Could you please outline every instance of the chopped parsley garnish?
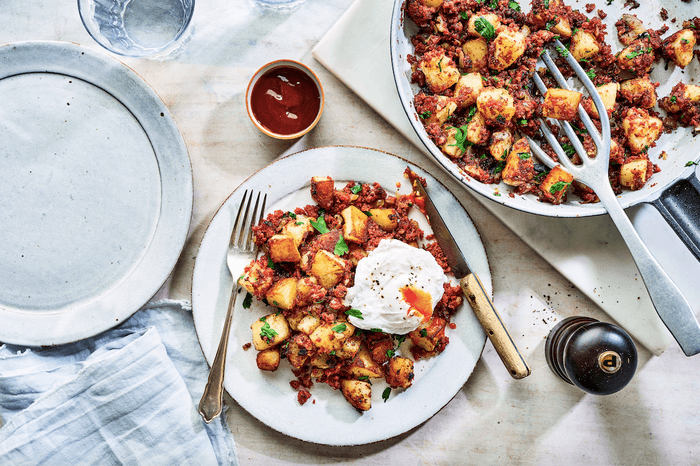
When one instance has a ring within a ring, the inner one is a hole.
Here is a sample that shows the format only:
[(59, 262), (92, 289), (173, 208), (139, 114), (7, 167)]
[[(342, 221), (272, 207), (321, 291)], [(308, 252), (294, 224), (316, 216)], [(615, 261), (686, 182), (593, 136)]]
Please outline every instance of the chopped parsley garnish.
[(498, 0), (492, 0), (490, 4), (489, 3), (489, 7), (493, 9), (497, 9), (498, 7)]
[(421, 337), (427, 337), (428, 333), (427, 335), (427, 329), (423, 328), (424, 329), (421, 329), (419, 333)]
[(248, 309), (251, 307), (252, 303), (252, 296), (250, 292), (247, 292), (243, 302), (243, 307), (244, 309)]
[(385, 403), (389, 398), (391, 392), (391, 388), (389, 387), (388, 387), (383, 391), (382, 395), (382, 399), (383, 399)]
[(565, 144), (561, 146), (567, 156), (573, 156), (576, 152), (574, 146), (570, 144)]
[(590, 70), (586, 72), (586, 74), (589, 78), (590, 79), (594, 79), (597, 75), (594, 70)]
[(406, 337), (405, 335), (394, 335), (394, 339), (395, 338), (397, 342), (397, 346), (399, 346), (405, 341)]
[(363, 213), (369, 217), (372, 217), (373, 216), (371, 212), (369, 211), (363, 211)]
[(555, 48), (560, 55), (565, 58), (569, 55), (569, 54), (568, 50), (560, 46), (556, 46)]
[(547, 176), (549, 172), (541, 172), (543, 173), (538, 173), (538, 174), (534, 176), (533, 180), (538, 183), (539, 183)]
[(560, 192), (568, 187), (568, 186), (572, 183), (568, 182), (559, 181), (559, 182), (553, 184), (550, 188), (550, 193), (553, 194)]
[(383, 333), (383, 330), (378, 328), (371, 328), (370, 331), (372, 332), (379, 333)]
[(675, 96), (671, 96), (669, 100), (670, 100), (671, 103), (675, 103), (677, 101), (677, 97)]
[(310, 220), (311, 225), (320, 233), (324, 234), (329, 232), (330, 231), (327, 226), (324, 219), (323, 215), (319, 211), (319, 215), (317, 220), (316, 221), (312, 220)]
[(394, 349), (390, 349), (386, 351), (386, 356), (389, 358), (393, 357), (395, 355), (395, 351)]
[(681, 38), (681, 43), (684, 44), (690, 43), (689, 42), (689, 40), (684, 38), (682, 40)]
[(345, 331), (347, 329), (347, 325), (345, 323), (341, 323), (337, 325), (333, 327), (332, 326), (332, 330), (337, 333), (341, 333)]
[(349, 249), (344, 239), (342, 234), (341, 234), (334, 248), (334, 254), (338, 256), (341, 256), (349, 252)]
[(466, 11), (462, 11), (458, 14), (460, 14), (461, 18), (466, 20), (467, 18), (468, 20), (468, 13)]
[(289, 217), (296, 220), (297, 216), (294, 212), (289, 211), (284, 214), (284, 215)]
[(695, 165), (698, 165), (698, 162), (693, 161), (689, 161), (684, 165), (687, 167)]
[(274, 337), (278, 335), (278, 334), (275, 330), (271, 328), (270, 324), (266, 321), (262, 327), (261, 326), (260, 334), (261, 338), (265, 340), (270, 341), (274, 340)]
[(550, 0), (544, 0), (543, 2), (543, 6), (548, 9), (549, 7)]
[(356, 183), (351, 189), (351, 191), (353, 194), (357, 194), (362, 190), (362, 186), (360, 183)]
[(438, 67), (440, 72), (442, 72), (441, 61), (442, 63), (443, 58), (441, 58), (438, 62)]
[(521, 152), (517, 154), (520, 159), (522, 160), (526, 160), (530, 158), (531, 156), (531, 154), (527, 152)]
[(489, 21), (482, 17), (481, 18), (476, 19), (474, 24), (476, 32), (480, 34), (484, 38), (488, 40), (495, 38), (495, 29), (493, 25)]
[(463, 125), (462, 127), (458, 128), (453, 128), (456, 130), (455, 137), (455, 144), (451, 144), (451, 146), (455, 146), (459, 148), (462, 152), (466, 152), (466, 147), (474, 145), (474, 144), (467, 140), (467, 126)]
[(360, 376), (358, 379), (358, 380), (363, 381), (367, 381), (369, 380), (369, 376), (365, 375), (366, 376)]
[(345, 311), (345, 313), (349, 316), (351, 316), (361, 320), (364, 320), (363, 316), (361, 311), (357, 309), (350, 309)]
[(649, 48), (636, 50), (630, 53), (625, 56), (627, 59), (633, 59), (642, 54), (647, 53), (651, 53), (653, 52), (653, 48), (649, 47)]
[(510, 0), (508, 6), (512, 9), (519, 12), (521, 11), (520, 5), (515, 1), (514, 0)]
[(419, 115), (421, 119), (426, 119), (430, 117), (432, 113), (430, 111), (427, 111), (423, 112)]
[(523, 126), (528, 124), (528, 122), (525, 118), (521, 119), (517, 122), (521, 125), (523, 125)]
[(506, 163), (503, 161), (502, 161), (498, 163), (494, 170), (494, 174), (497, 174), (501, 172), (505, 167)]
[(269, 257), (267, 257), (267, 264), (268, 268), (275, 270), (277, 269), (277, 264), (273, 262), (271, 258)]

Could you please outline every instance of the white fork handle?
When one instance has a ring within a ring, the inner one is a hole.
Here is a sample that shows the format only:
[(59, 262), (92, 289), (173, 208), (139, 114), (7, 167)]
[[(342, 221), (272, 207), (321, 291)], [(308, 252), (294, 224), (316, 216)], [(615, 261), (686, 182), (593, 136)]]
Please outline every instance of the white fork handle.
[(611, 190), (602, 188), (597, 194), (618, 229), (628, 248), (638, 268), (657, 313), (686, 355), (690, 356), (700, 353), (700, 326), (689, 303), (678, 287), (660, 265), (643, 242)]

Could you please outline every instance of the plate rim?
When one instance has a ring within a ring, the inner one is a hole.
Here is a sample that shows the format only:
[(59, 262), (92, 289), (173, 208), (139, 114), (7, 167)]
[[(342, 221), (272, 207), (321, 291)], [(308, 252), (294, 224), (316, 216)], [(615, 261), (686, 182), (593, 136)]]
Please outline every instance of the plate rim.
[(31, 40), (0, 45), (0, 63), (9, 65), (0, 69), (0, 79), (31, 73), (53, 73), (81, 80), (103, 91), (130, 112), (144, 132), (154, 152), (159, 178), (159, 205), (153, 236), (143, 246), (145, 250), (127, 274), (97, 290), (96, 298), (75, 304), (67, 303), (65, 307), (51, 312), (22, 311), (0, 305), (0, 319), (4, 320), (0, 332), (0, 342), (20, 346), (52, 346), (70, 343), (94, 336), (118, 325), (135, 313), (155, 295), (173, 271), (185, 246), (193, 211), (194, 197), (192, 166), (184, 139), (171, 113), (153, 88), (131, 68), (115, 58), (83, 45), (63, 41)]
[[(486, 262), (487, 273), (481, 272), (486, 287), (493, 296), (493, 279), (490, 265), (480, 234), (467, 210), (457, 198), (453, 192), (426, 170), (400, 156), (382, 150), (352, 145), (329, 145), (300, 151), (279, 158), (249, 176), (234, 189), (221, 204), (209, 222), (199, 245), (199, 251), (206, 247), (210, 230), (218, 215), (226, 208), (235, 208), (234, 198), (245, 185), (277, 163), (292, 158), (297, 159), (303, 157), (310, 152), (316, 152), (338, 150), (358, 150), (368, 153), (375, 153), (395, 159), (400, 163), (409, 166), (421, 175), (431, 178), (430, 183), (435, 183), (456, 202), (460, 205), (466, 219), (473, 229)], [(277, 425), (273, 425), (260, 417), (260, 409), (251, 408), (251, 401), (237, 399), (236, 394), (228, 390), (226, 380), (223, 386), (234, 401), (255, 419), (275, 431), (299, 440), (315, 444), (334, 446), (355, 446), (381, 442), (401, 435), (418, 427), (426, 422), (446, 406), (457, 395), (472, 373), (482, 354), (486, 341), (486, 335), (474, 315), (470, 312), (481, 335), (478, 352), (471, 367), (457, 389), (444, 398), (438, 407), (432, 411), (419, 422), (415, 422), (389, 434), (373, 438), (364, 438), (357, 440), (328, 441), (303, 433), (299, 436), (299, 428), (292, 429)], [(202, 263), (201, 256), (198, 252), (192, 276), (192, 295), (191, 299), (193, 316), (197, 338), (208, 365), (213, 361), (215, 349), (208, 354), (204, 347), (204, 338), (200, 336), (200, 329), (197, 323), (200, 313), (197, 296), (199, 287), (197, 282), (203, 266), (198, 267), (196, 262)], [(217, 327), (214, 344), (218, 342), (218, 333), (223, 325)], [(269, 200), (268, 206), (273, 205), (282, 198)], [(300, 191), (304, 187), (288, 192), (285, 196)], [(226, 289), (226, 293), (230, 293), (230, 278)], [(291, 403), (296, 404), (296, 399), (290, 397)], [(225, 304), (220, 313), (225, 314)], [(229, 353), (233, 349), (229, 345)], [(463, 305), (468, 308), (468, 302)]]

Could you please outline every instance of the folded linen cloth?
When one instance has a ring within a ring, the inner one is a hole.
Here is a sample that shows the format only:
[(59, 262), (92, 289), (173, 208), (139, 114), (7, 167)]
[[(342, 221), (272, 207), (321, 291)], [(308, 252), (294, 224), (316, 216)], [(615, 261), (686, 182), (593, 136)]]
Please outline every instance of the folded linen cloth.
[(208, 373), (208, 367), (198, 344), (188, 302), (160, 301), (146, 306), (118, 327), (92, 338), (59, 347), (39, 348), (21, 348), (9, 345), (0, 345), (0, 415), (3, 425), (0, 429), (0, 465), (186, 465), (238, 465), (237, 452), (223, 415), (209, 425), (204, 424), (196, 410)]

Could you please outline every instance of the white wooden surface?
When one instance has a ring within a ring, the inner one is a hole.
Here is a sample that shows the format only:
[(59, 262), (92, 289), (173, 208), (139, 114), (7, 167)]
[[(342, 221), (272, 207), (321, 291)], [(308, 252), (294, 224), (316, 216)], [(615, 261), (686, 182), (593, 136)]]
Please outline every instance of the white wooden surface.
[[(228, 418), (239, 450), (240, 464), (502, 464), (517, 465), (544, 464), (687, 465), (700, 463), (699, 358), (686, 358), (674, 343), (659, 358), (640, 347), (640, 368), (630, 385), (620, 393), (604, 397), (588, 396), (555, 377), (546, 365), (543, 350), (548, 331), (563, 317), (581, 314), (608, 321), (607, 315), (516, 236), (474, 198), (442, 174), (438, 168), (381, 117), (310, 56), (311, 50), (351, 4), (353, 0), (308, 0), (299, 10), (282, 14), (264, 13), (247, 0), (200, 0), (196, 6), (193, 35), (180, 54), (165, 60), (123, 59), (151, 85), (169, 107), (187, 143), (193, 167), (195, 192), (194, 213), (188, 242), (175, 272), (160, 295), (189, 300), (192, 270), (200, 239), (217, 208), (240, 182), (290, 148), (292, 143), (272, 140), (257, 131), (247, 119), (243, 97), (248, 79), (259, 66), (278, 57), (301, 60), (315, 70), (325, 87), (326, 105), (321, 123), (302, 143), (311, 146), (342, 144), (366, 146), (398, 154), (429, 170), (452, 190), (468, 210), (481, 233), (493, 270), (495, 302), (534, 371), (531, 376), (518, 382), (510, 378), (489, 343), (470, 380), (445, 408), (423, 425), (390, 441), (352, 448), (334, 448), (308, 444), (277, 433), (250, 416), (228, 397)], [(27, 40), (63, 40), (98, 48), (82, 27), (75, 0), (3, 0), (0, 6), (0, 43)]]

